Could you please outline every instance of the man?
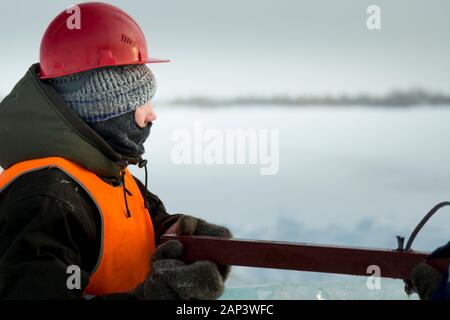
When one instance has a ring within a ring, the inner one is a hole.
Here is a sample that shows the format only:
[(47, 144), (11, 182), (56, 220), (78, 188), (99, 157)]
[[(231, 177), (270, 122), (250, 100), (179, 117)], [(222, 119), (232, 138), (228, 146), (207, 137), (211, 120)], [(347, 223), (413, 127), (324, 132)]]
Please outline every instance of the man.
[[(40, 63), (33, 65), (0, 105), (0, 164), (5, 170), (0, 175), (0, 297), (4, 299), (76, 299), (93, 296), (97, 299), (214, 299), (221, 296), (230, 267), (203, 261), (187, 264), (182, 261), (183, 245), (175, 240), (160, 244), (160, 236), (168, 232), (187, 235), (193, 234), (226, 237), (231, 237), (230, 230), (187, 215), (169, 215), (158, 197), (147, 190), (147, 170), (143, 144), (149, 135), (152, 122), (157, 118), (151, 103), (156, 87), (154, 75), (145, 64), (166, 61), (148, 58), (144, 35), (134, 20), (119, 8), (104, 3), (87, 3), (76, 6), (77, 10), (61, 13), (49, 25), (41, 43)], [(131, 175), (127, 168), (130, 163), (146, 169), (145, 185)], [(73, 271), (79, 271), (80, 281), (68, 281)], [(79, 19), (73, 26), (69, 19)]]

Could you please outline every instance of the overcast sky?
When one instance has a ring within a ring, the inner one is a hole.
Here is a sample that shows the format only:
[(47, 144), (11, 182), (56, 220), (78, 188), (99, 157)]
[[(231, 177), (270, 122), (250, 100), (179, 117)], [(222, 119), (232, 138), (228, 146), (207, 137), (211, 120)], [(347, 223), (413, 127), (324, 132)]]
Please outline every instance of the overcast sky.
[[(442, 0), (415, 1), (409, 0), (342, 0), (338, 1), (260, 0), (207, 0), (121, 1), (109, 1), (122, 8), (137, 20), (146, 34), (150, 55), (172, 59), (171, 63), (151, 66), (158, 79), (157, 99), (171, 99), (179, 96), (202, 95), (222, 96), (292, 94), (384, 93), (393, 89), (420, 87), (434, 91), (450, 92), (450, 44), (449, 40), (450, 22), (450, 1)], [(0, 95), (7, 94), (31, 64), (38, 61), (40, 39), (51, 19), (74, 2), (46, 0), (33, 1), (15, 0), (0, 0), (1, 64)], [(381, 30), (369, 31), (366, 27), (366, 7), (375, 3), (381, 7)]]

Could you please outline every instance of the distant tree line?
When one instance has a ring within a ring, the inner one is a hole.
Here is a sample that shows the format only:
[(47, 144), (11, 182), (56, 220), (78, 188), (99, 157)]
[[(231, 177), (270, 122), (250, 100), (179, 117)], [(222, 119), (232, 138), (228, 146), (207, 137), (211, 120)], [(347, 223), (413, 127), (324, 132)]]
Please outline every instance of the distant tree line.
[[(177, 98), (172, 100), (163, 102), (163, 104), (174, 105), (185, 105), (205, 107), (225, 106), (260, 105), (301, 106), (358, 106), (381, 107), (400, 107), (423, 106), (450, 106), (450, 94), (436, 93), (432, 93), (422, 89), (413, 89), (405, 91), (393, 91), (388, 94), (381, 96), (376, 96), (367, 94), (349, 95), (302, 95), (296, 96), (280, 95), (268, 97), (256, 96), (248, 96), (225, 98), (217, 98), (205, 96), (198, 96)], [(1, 102), (4, 97), (0, 97)]]
[(366, 94), (352, 95), (322, 95), (312, 96), (306, 95), (294, 96), (284, 96), (282, 95), (269, 97), (251, 96), (247, 96), (231, 98), (213, 98), (205, 96), (201, 96), (186, 98), (179, 98), (169, 101), (168, 104), (173, 105), (191, 105), (209, 107), (219, 106), (264, 105), (299, 106), (359, 106), (382, 107), (406, 107), (423, 105), (426, 106), (435, 106), (439, 105), (446, 106), (450, 106), (450, 94), (431, 93), (420, 89), (414, 89), (406, 91), (392, 91), (391, 93), (381, 96), (375, 96)]

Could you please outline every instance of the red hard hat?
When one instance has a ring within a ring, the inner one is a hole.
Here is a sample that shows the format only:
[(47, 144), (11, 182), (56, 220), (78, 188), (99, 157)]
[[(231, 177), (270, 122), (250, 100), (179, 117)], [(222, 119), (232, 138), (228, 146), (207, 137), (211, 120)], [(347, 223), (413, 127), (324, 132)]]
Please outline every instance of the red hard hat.
[(69, 8), (61, 13), (49, 24), (41, 42), (40, 51), (40, 72), (39, 77), (43, 79), (57, 77), (101, 67), (134, 64), (140, 64), (166, 62), (170, 60), (148, 58), (147, 45), (143, 32), (135, 21), (124, 11), (110, 4), (93, 2), (80, 4)]

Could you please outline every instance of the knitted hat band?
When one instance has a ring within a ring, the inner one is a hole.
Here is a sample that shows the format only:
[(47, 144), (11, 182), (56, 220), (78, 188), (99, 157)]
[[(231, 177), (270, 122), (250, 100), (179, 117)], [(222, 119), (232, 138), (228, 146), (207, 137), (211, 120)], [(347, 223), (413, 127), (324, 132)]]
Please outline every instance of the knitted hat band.
[(63, 97), (66, 103), (86, 122), (94, 122), (107, 120), (133, 110), (151, 100), (156, 91), (156, 81), (154, 76), (150, 69), (145, 65), (126, 65), (124, 66), (100, 68), (52, 79), (51, 78), (50, 83)]

